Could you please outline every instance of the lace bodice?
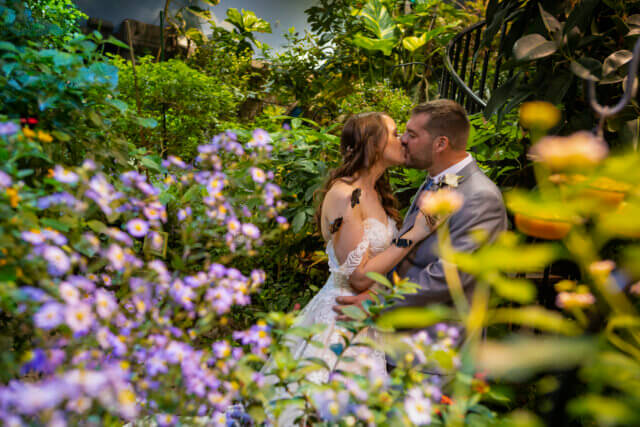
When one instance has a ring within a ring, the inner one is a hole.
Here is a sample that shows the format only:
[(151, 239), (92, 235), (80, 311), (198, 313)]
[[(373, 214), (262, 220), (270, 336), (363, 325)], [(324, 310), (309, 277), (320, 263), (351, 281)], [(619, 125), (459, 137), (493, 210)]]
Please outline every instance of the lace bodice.
[(332, 239), (328, 242), (326, 251), (328, 256), (329, 269), (334, 277), (335, 285), (342, 288), (349, 286), (348, 281), (350, 276), (362, 262), (365, 255), (368, 251), (370, 256), (374, 256), (387, 248), (397, 233), (397, 229), (395, 221), (389, 217), (386, 224), (374, 218), (366, 218), (364, 221), (364, 231), (362, 240), (353, 251), (349, 253), (344, 263), (339, 264), (335, 253)]

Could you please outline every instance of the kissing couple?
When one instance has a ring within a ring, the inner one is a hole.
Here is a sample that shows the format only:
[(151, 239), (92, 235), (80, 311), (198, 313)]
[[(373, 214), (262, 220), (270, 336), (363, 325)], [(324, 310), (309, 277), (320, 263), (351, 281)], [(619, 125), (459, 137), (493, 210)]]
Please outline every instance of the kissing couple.
[[(342, 344), (344, 331), (336, 322), (343, 319), (341, 309), (347, 305), (359, 305), (374, 292), (374, 281), (366, 276), (370, 271), (389, 276), (393, 272), (419, 285), (419, 290), (394, 306), (424, 306), (435, 303), (450, 303), (451, 297), (444, 274), (442, 262), (437, 253), (437, 235), (431, 232), (439, 225), (421, 212), (419, 205), (447, 180), (454, 192), (458, 193), (463, 201), (460, 209), (448, 218), (452, 246), (458, 251), (472, 252), (479, 246), (469, 233), (482, 228), (490, 241), (507, 228), (507, 217), (500, 190), (481, 170), (466, 149), (470, 131), (470, 124), (465, 109), (455, 101), (442, 99), (418, 105), (412, 111), (404, 133), (399, 137), (394, 120), (388, 114), (376, 112), (358, 114), (348, 119), (343, 128), (340, 149), (343, 161), (330, 175), (322, 192), (322, 199), (316, 218), (327, 247), (330, 275), (326, 283), (298, 315), (296, 326), (307, 327), (322, 323), (327, 327), (313, 339), (323, 346), (312, 346), (295, 338), (288, 344), (295, 358), (320, 358), (332, 367), (336, 365), (336, 356), (331, 349), (331, 344)], [(402, 222), (389, 182), (387, 169), (402, 166), (428, 171), (428, 177), (420, 187)], [(337, 369), (359, 373), (364, 359), (370, 372), (385, 377), (387, 373), (384, 351), (364, 346), (354, 346), (345, 350), (351, 362), (341, 361)], [(328, 370), (316, 370), (306, 378), (318, 384), (328, 382)], [(472, 291), (474, 282), (473, 276), (461, 273), (460, 277), (466, 295)], [(381, 339), (379, 332), (369, 328), (362, 332), (375, 342)], [(279, 417), (278, 425), (293, 425), (294, 414)]]

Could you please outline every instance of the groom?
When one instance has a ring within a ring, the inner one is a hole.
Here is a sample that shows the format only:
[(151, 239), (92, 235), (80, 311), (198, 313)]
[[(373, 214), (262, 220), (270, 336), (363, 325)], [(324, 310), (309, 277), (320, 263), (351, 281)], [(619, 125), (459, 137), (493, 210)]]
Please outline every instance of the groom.
[[(399, 238), (411, 228), (419, 210), (417, 206), (421, 197), (428, 197), (428, 192), (442, 186), (445, 177), (457, 176), (458, 184), (451, 189), (460, 193), (465, 200), (461, 208), (449, 218), (449, 224), (451, 243), (457, 251), (472, 252), (478, 248), (478, 244), (469, 233), (475, 230), (483, 230), (491, 242), (507, 227), (507, 217), (500, 190), (481, 170), (466, 149), (470, 127), (465, 109), (453, 100), (441, 99), (418, 105), (413, 110), (401, 140), (405, 153), (405, 163), (407, 167), (428, 171), (428, 177), (419, 189), (399, 231)], [(405, 301), (398, 301), (397, 306), (423, 306), (435, 303), (451, 303), (451, 297), (443, 269), (443, 262), (437, 254), (438, 234), (434, 233), (415, 247), (413, 251), (396, 266), (395, 270), (400, 276), (420, 285), (418, 293), (405, 295)], [(343, 296), (336, 299), (337, 303), (343, 305), (359, 305), (369, 297), (369, 290), (354, 296)], [(460, 278), (467, 298), (471, 294), (476, 280), (471, 275), (460, 272)], [(340, 305), (333, 308), (340, 313)]]

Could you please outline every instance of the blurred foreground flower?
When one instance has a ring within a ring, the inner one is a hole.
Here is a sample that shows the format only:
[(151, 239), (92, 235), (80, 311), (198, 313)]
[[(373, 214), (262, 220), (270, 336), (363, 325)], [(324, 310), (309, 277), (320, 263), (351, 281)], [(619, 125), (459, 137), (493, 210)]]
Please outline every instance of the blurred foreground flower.
[(549, 130), (558, 123), (561, 117), (560, 111), (551, 103), (543, 101), (531, 101), (522, 104), (519, 112), (521, 125), (525, 128), (530, 129), (536, 129), (544, 131)]
[(593, 305), (595, 302), (595, 297), (590, 293), (564, 292), (560, 292), (557, 296), (556, 301), (556, 305), (560, 308), (564, 309), (581, 308), (587, 307)]
[(445, 188), (435, 192), (427, 194), (420, 202), (419, 208), (425, 216), (445, 216), (453, 214), (461, 208), (464, 200), (462, 195), (448, 188)]
[(608, 147), (605, 141), (586, 131), (580, 131), (566, 137), (554, 136), (546, 137), (532, 147), (529, 153), (529, 157), (534, 161), (546, 164), (550, 169), (555, 170), (575, 169), (592, 167), (601, 162), (608, 155)]

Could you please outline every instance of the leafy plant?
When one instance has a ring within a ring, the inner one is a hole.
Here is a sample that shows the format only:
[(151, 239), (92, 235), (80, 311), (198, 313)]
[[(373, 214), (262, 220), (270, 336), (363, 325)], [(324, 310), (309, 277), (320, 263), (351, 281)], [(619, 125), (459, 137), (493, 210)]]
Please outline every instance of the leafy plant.
[(133, 68), (121, 57), (114, 57), (112, 63), (119, 71), (119, 81), (118, 88), (124, 101), (132, 105), (140, 104), (140, 114), (151, 118), (160, 125), (149, 131), (140, 132), (138, 128), (119, 128), (131, 142), (161, 155), (165, 152), (191, 159), (196, 155), (197, 144), (221, 131), (220, 123), (235, 117), (238, 104), (243, 95), (227, 85), (219, 78), (210, 76), (190, 67), (178, 59), (172, 59), (165, 62), (155, 63), (152, 57), (139, 58), (136, 70), (139, 93), (135, 89)]
[[(487, 28), (483, 37), (483, 43), (491, 40), (506, 19), (507, 30), (500, 53), (505, 62), (503, 70), (511, 69), (516, 73), (510, 78), (502, 77), (501, 86), (493, 93), (485, 112), (486, 118), (496, 112), (503, 114), (518, 106), (522, 101), (535, 98), (563, 105), (564, 119), (559, 126), (559, 132), (566, 133), (595, 126), (593, 114), (585, 114), (590, 108), (583, 85), (583, 80), (599, 81), (598, 98), (602, 104), (613, 104), (622, 91), (619, 86), (626, 73), (626, 66), (631, 58), (630, 49), (637, 37), (640, 12), (638, 2), (614, 2), (594, 0), (586, 0), (579, 2), (554, 2), (538, 0), (532, 2), (500, 1), (490, 1), (487, 7)], [(617, 133), (621, 143), (629, 138), (626, 124), (637, 118), (639, 113), (637, 104), (634, 100), (621, 114), (608, 120), (608, 130)]]

